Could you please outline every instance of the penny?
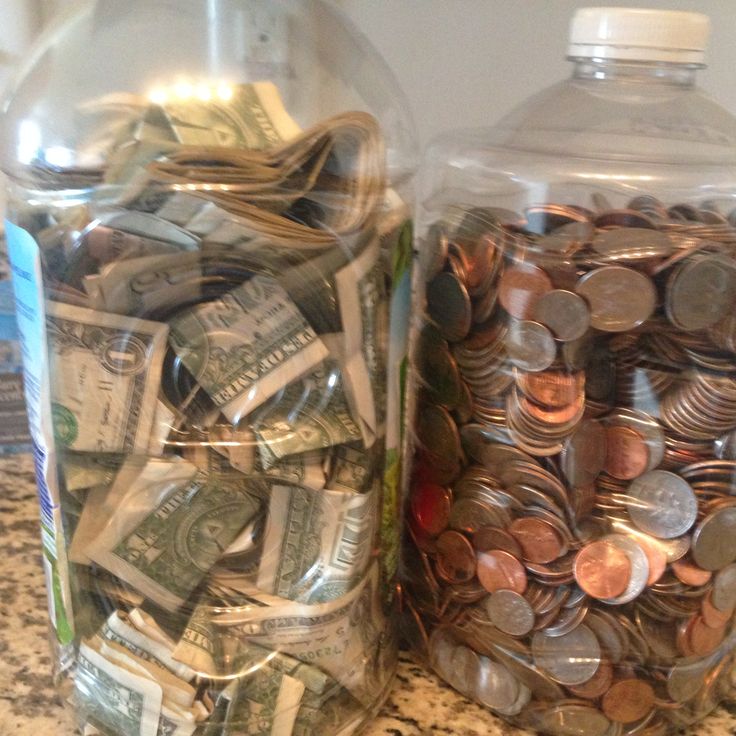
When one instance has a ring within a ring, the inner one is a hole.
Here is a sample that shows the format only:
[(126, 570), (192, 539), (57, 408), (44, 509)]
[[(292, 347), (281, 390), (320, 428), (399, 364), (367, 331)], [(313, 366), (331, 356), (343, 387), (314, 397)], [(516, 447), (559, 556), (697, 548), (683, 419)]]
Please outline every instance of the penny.
[(435, 223), (429, 229), (419, 248), (419, 263), (420, 271), (428, 281), (432, 279), (441, 272), (448, 255), (448, 240), (444, 229), (439, 223)]
[(666, 547), (662, 544), (662, 540), (656, 539), (644, 534), (638, 533), (634, 535), (637, 543), (642, 549), (646, 555), (649, 566), (649, 575), (647, 581), (647, 585), (652, 586), (663, 576), (667, 568), (668, 560)]
[(650, 684), (642, 680), (633, 678), (616, 682), (603, 697), (601, 704), (604, 714), (612, 721), (625, 724), (633, 723), (642, 719), (651, 711), (655, 703), (655, 693)]
[(667, 316), (674, 325), (681, 329), (691, 331), (704, 329), (715, 324), (729, 312), (733, 310), (736, 299), (736, 269), (733, 263), (719, 256), (707, 256), (687, 260), (675, 269), (667, 282), (666, 303)]
[(497, 527), (489, 526), (485, 526), (478, 529), (473, 535), (473, 545), (478, 552), (488, 552), (495, 549), (507, 552), (518, 559), (522, 557), (523, 553), (521, 546), (511, 534), (505, 530)]
[(485, 608), (492, 623), (500, 630), (512, 636), (525, 636), (533, 629), (535, 621), (535, 614), (529, 603), (522, 595), (510, 590), (499, 590), (491, 595), (486, 601)]
[(630, 563), (630, 576), (627, 587), (620, 595), (604, 599), (609, 605), (623, 605), (630, 602), (639, 596), (646, 588), (649, 575), (649, 565), (647, 556), (641, 546), (631, 537), (621, 534), (609, 534), (601, 539), (602, 542), (607, 542), (615, 546), (626, 554)]
[(678, 580), (687, 585), (697, 587), (705, 585), (709, 582), (712, 576), (712, 572), (704, 570), (700, 568), (687, 558), (682, 559), (672, 563), (671, 568)]
[(447, 488), (429, 483), (423, 483), (414, 486), (411, 493), (410, 504), (412, 514), (419, 528), (431, 536), (438, 536), (448, 527), (452, 502), (451, 492)]
[(626, 503), (631, 519), (638, 528), (647, 533), (662, 539), (671, 539), (680, 536), (689, 530), (696, 521), (698, 510), (698, 503), (692, 488), (684, 479), (669, 471), (655, 470), (643, 475), (633, 481), (627, 490)]
[(655, 229), (656, 225), (652, 219), (641, 211), (633, 209), (612, 210), (607, 212), (601, 213), (594, 218), (594, 225), (598, 228), (648, 228)]
[(527, 585), (527, 576), (523, 565), (513, 556), (507, 552), (499, 550), (493, 550), (486, 553), (479, 553), (477, 560), (477, 575), (480, 582), (488, 592), (494, 593), (500, 590), (510, 590), (520, 594), (525, 592)]
[(607, 455), (607, 431), (600, 422), (590, 419), (581, 422), (566, 441), (560, 456), (561, 468), (570, 485), (575, 488), (587, 485), (594, 482), (603, 469)]
[(626, 553), (614, 545), (603, 541), (597, 541), (586, 546), (577, 554), (573, 568), (576, 581), (582, 590), (597, 599), (604, 600), (614, 598), (622, 594), (629, 584), (631, 573), (631, 563)]
[(446, 531), (438, 537), (436, 545), (438, 573), (451, 584), (466, 582), (472, 580), (475, 574), (476, 566), (475, 552), (471, 544), (461, 533), (453, 531)]
[(551, 281), (543, 270), (534, 266), (526, 266), (507, 269), (502, 276), (499, 283), (499, 300), (504, 309), (512, 316), (520, 320), (527, 320), (532, 316), (535, 302), (544, 294), (552, 290), (553, 286)]
[(526, 517), (515, 520), (508, 529), (523, 549), (524, 558), (530, 562), (543, 564), (551, 562), (559, 557), (562, 551), (562, 540), (553, 526), (543, 520), (530, 517)]
[(581, 278), (576, 287), (576, 292), (586, 300), (590, 308), (591, 316), (591, 326), (605, 332), (621, 332), (633, 329), (647, 320), (654, 311), (656, 304), (656, 291), (650, 279), (644, 275), (632, 269), (621, 266), (606, 266), (590, 272)]
[(537, 322), (527, 321), (521, 321), (510, 324), (505, 343), (510, 362), (525, 371), (543, 371), (550, 367), (556, 358), (556, 347), (553, 336), (547, 328)]
[(598, 669), (601, 659), (601, 649), (596, 635), (584, 624), (563, 636), (551, 637), (537, 631), (532, 638), (531, 649), (536, 665), (544, 670), (555, 680), (564, 685), (579, 685), (591, 679)]
[(552, 370), (542, 371), (543, 372), (519, 373), (517, 380), (517, 384), (524, 394), (543, 406), (554, 408), (562, 408), (568, 406), (574, 401), (579, 398), (584, 391), (585, 381), (585, 374), (581, 371), (570, 373)]
[(420, 412), (417, 424), (417, 441), (425, 457), (434, 469), (447, 471), (452, 479), (455, 468), (459, 466), (462, 453), (459, 434), (457, 427), (448, 411), (442, 407), (425, 405)]
[(542, 235), (555, 231), (567, 225), (580, 222), (585, 223), (587, 219), (586, 215), (580, 212), (577, 208), (552, 204), (536, 205), (525, 210), (526, 223), (525, 228), (530, 232)]
[(711, 594), (713, 604), (719, 611), (732, 612), (736, 607), (736, 565), (731, 564), (719, 570), (716, 574)]
[(451, 342), (461, 341), (469, 332), (472, 319), (472, 308), (470, 298), (466, 288), (454, 274), (446, 272), (441, 272), (427, 285), (427, 311), (430, 317), (444, 338)]
[(627, 426), (607, 426), (606, 433), (606, 440), (607, 454), (604, 468), (609, 475), (621, 480), (631, 480), (641, 475), (647, 470), (649, 463), (649, 449), (642, 435)]
[(736, 507), (727, 507), (715, 511), (703, 519), (693, 533), (692, 550), (693, 558), (697, 565), (706, 570), (714, 571), (722, 569), (736, 561)]
[(563, 342), (568, 342), (581, 338), (587, 331), (590, 325), (591, 317), (589, 308), (584, 299), (570, 291), (556, 289), (541, 296), (536, 302), (532, 311), (533, 318), (538, 322), (545, 325), (553, 333), (554, 337)]
[(726, 633), (728, 622), (719, 628), (709, 627), (702, 616), (696, 616), (690, 631), (689, 641), (694, 655), (699, 656), (704, 656), (711, 653), (723, 643)]
[(602, 659), (598, 669), (591, 679), (579, 685), (569, 685), (568, 688), (574, 695), (589, 700), (596, 700), (604, 695), (609, 689), (613, 681), (614, 674), (612, 665), (608, 660)]

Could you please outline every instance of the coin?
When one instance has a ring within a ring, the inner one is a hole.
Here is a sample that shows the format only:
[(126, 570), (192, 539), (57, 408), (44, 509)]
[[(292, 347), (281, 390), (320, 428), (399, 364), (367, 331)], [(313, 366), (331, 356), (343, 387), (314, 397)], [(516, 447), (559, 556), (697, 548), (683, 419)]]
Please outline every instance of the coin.
[(689, 631), (689, 640), (694, 656), (704, 656), (711, 653), (723, 643), (726, 633), (728, 622), (719, 627), (715, 628), (708, 625), (702, 616), (696, 616)]
[(644, 275), (632, 269), (621, 266), (606, 266), (590, 272), (581, 278), (576, 287), (576, 292), (588, 302), (591, 314), (591, 326), (605, 332), (621, 332), (633, 329), (647, 320), (652, 314), (656, 305), (656, 291), (650, 279)]
[(684, 479), (669, 471), (655, 470), (643, 475), (633, 481), (627, 491), (626, 502), (629, 514), (638, 528), (653, 536), (664, 539), (671, 539), (680, 536), (689, 530), (696, 521), (698, 510), (698, 503), (692, 488)]
[(563, 549), (560, 537), (553, 526), (541, 519), (526, 517), (515, 520), (509, 528), (510, 532), (523, 549), (524, 559), (531, 562), (543, 564), (551, 562), (559, 557)]
[(688, 259), (674, 270), (667, 283), (666, 304), (667, 315), (671, 322), (681, 329), (691, 331), (704, 329), (715, 324), (734, 308), (736, 301), (736, 269), (732, 263), (717, 255)]
[(628, 587), (631, 575), (631, 563), (626, 553), (614, 545), (603, 541), (598, 541), (587, 545), (577, 554), (573, 568), (576, 581), (581, 589), (594, 598), (602, 600), (614, 598), (622, 594)]
[(531, 648), (535, 664), (547, 672), (555, 680), (564, 685), (579, 685), (591, 679), (598, 669), (601, 659), (601, 649), (596, 635), (584, 624), (563, 636), (551, 637), (537, 631), (532, 638)]
[(491, 595), (486, 601), (485, 608), (492, 623), (500, 630), (512, 636), (524, 636), (533, 630), (535, 620), (534, 611), (528, 602), (522, 595), (510, 590), (499, 590)]
[(683, 558), (672, 563), (671, 568), (678, 580), (687, 585), (697, 587), (705, 585), (709, 582), (712, 576), (712, 572), (704, 570), (700, 568), (687, 558)]
[(520, 683), (503, 665), (493, 661), (486, 657), (481, 657), (479, 661), (480, 665), (477, 678), (471, 683), (473, 695), (483, 704), (494, 710), (505, 710), (513, 707), (519, 696), (520, 690)]
[(466, 337), (470, 329), (472, 318), (472, 306), (467, 290), (455, 274), (445, 272), (441, 272), (427, 285), (427, 311), (430, 317), (444, 338), (451, 342), (457, 342)]
[(613, 668), (610, 662), (603, 658), (598, 669), (591, 679), (579, 685), (571, 686), (567, 688), (576, 696), (590, 700), (596, 700), (605, 694), (609, 689), (613, 681)]
[(722, 569), (736, 561), (736, 507), (727, 507), (715, 511), (704, 518), (693, 532), (692, 551), (693, 558), (697, 565), (706, 570), (714, 571)]
[(573, 704), (562, 704), (549, 708), (538, 714), (533, 724), (540, 732), (554, 736), (605, 736), (611, 732), (611, 722), (596, 708), (590, 705)]
[(581, 338), (587, 331), (590, 325), (591, 318), (590, 311), (584, 299), (570, 291), (555, 289), (541, 296), (534, 305), (532, 312), (534, 320), (546, 326), (559, 341), (568, 342)]
[(633, 261), (657, 257), (666, 257), (673, 251), (673, 244), (669, 237), (666, 233), (649, 228), (626, 227), (607, 230), (602, 230), (598, 232), (592, 243), (593, 250), (608, 260), (622, 260)]
[(411, 493), (410, 505), (413, 516), (421, 530), (432, 536), (438, 536), (448, 527), (452, 501), (452, 497), (449, 489), (430, 483), (422, 483), (414, 486)]
[(480, 552), (488, 552), (495, 549), (507, 552), (518, 559), (522, 557), (523, 552), (521, 547), (514, 537), (510, 533), (503, 529), (491, 526), (483, 526), (476, 531), (473, 536), (473, 544), (476, 550)]
[(527, 320), (532, 316), (535, 302), (544, 294), (552, 290), (553, 286), (551, 281), (543, 270), (534, 266), (522, 266), (508, 269), (503, 274), (499, 283), (499, 300), (504, 309), (512, 316), (520, 320)]
[(500, 590), (510, 590), (520, 594), (525, 592), (527, 585), (527, 576), (523, 566), (516, 558), (507, 552), (499, 550), (493, 550), (486, 553), (479, 553), (477, 561), (477, 575), (480, 582), (488, 592), (494, 593)]
[(510, 362), (525, 371), (544, 371), (554, 362), (556, 355), (556, 347), (553, 336), (548, 329), (539, 323), (530, 321), (520, 321), (510, 324), (505, 343)]
[(620, 595), (606, 599), (605, 602), (611, 605), (622, 605), (630, 602), (639, 596), (646, 588), (649, 575), (649, 565), (647, 556), (640, 545), (631, 537), (621, 534), (609, 534), (601, 539), (602, 542), (607, 542), (615, 546), (626, 554), (629, 560), (631, 572), (627, 587)]
[(525, 373), (519, 372), (517, 379), (517, 384), (524, 394), (543, 406), (554, 408), (562, 408), (570, 405), (583, 394), (585, 385), (585, 374), (581, 371), (570, 373), (553, 370)]
[(615, 478), (622, 480), (632, 480), (643, 474), (648, 468), (650, 459), (648, 447), (642, 435), (629, 427), (613, 425), (606, 428), (606, 443), (607, 451), (605, 465), (605, 471)]
[(723, 612), (732, 612), (736, 607), (736, 565), (732, 564), (722, 568), (716, 573), (711, 594), (714, 607)]
[(476, 563), (475, 552), (471, 544), (461, 533), (453, 531), (446, 531), (437, 538), (437, 563), (438, 573), (450, 583), (462, 583), (472, 580), (475, 575)]
[(642, 719), (651, 711), (655, 703), (655, 693), (650, 684), (642, 680), (632, 678), (616, 682), (603, 697), (601, 704), (604, 714), (612, 721), (625, 724), (633, 723)]
[(566, 441), (560, 456), (561, 468), (568, 481), (572, 487), (585, 486), (594, 482), (602, 470), (607, 456), (607, 432), (600, 422), (591, 419), (582, 421)]

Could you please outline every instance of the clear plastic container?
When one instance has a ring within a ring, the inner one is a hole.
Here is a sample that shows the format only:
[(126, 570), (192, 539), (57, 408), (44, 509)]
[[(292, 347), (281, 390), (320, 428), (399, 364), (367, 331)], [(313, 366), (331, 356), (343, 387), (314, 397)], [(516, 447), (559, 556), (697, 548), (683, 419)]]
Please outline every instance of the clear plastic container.
[(77, 715), (81, 733), (116, 736), (352, 733), (379, 708), (392, 680), (396, 656), (394, 596), (399, 540), (399, 401), (405, 317), (390, 340), (389, 313), (408, 303), (413, 129), (402, 95), (385, 64), (337, 10), (320, 0), (101, 0), (80, 3), (35, 47), (4, 107), (3, 166), (10, 179), (7, 231), (25, 360), (26, 386), (38, 472), (44, 549), (59, 687)]
[(736, 120), (696, 87), (709, 24), (701, 15), (620, 9), (581, 10), (573, 22), (570, 56), (573, 76), (533, 97), (491, 130), (462, 131), (441, 137), (428, 151), (421, 180), (417, 238), (422, 276), (417, 279), (412, 381), (417, 399), (411, 487), (407, 500), (403, 582), (405, 619), (414, 645), (452, 686), (519, 726), (562, 736), (664, 733), (704, 717), (725, 697), (733, 670), (736, 569)]

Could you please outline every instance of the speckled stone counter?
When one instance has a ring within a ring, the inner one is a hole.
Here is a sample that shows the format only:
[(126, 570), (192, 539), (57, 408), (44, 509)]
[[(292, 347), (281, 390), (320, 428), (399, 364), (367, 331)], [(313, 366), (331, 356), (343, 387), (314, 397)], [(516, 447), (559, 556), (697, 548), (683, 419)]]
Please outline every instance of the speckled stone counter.
[[(53, 689), (50, 676), (51, 663), (47, 641), (46, 595), (41, 564), (34, 476), (30, 456), (0, 459), (0, 736), (76, 736), (74, 725)], [(522, 734), (459, 695), (413, 662), (408, 655), (403, 653), (396, 684), (380, 716), (363, 732), (363, 736), (486, 736)], [(723, 707), (691, 733), (706, 736), (723, 736), (736, 733), (736, 699)]]

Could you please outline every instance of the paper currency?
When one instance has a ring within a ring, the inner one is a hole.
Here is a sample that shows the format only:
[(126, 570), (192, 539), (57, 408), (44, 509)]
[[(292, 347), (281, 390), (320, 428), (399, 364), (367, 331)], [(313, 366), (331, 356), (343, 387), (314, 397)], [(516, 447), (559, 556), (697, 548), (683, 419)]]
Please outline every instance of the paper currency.
[(208, 477), (187, 462), (171, 465), (171, 470), (185, 475), (176, 479), (172, 478), (173, 472), (159, 482), (150, 482), (142, 472), (124, 493), (109, 501), (119, 509), (85, 550), (90, 559), (126, 582), (165, 609), (173, 611), (181, 607), (246, 524), (258, 513), (262, 502), (261, 488), (247, 481), (230, 477)]
[(318, 491), (293, 485), (274, 485), (271, 490), (257, 585), (260, 590), (290, 600), (313, 604), (341, 598), (357, 584), (370, 564), (376, 527), (376, 497), (374, 493), (358, 494), (326, 490)]
[(214, 302), (204, 304), (174, 319), (171, 324), (170, 342), (177, 354), (227, 418), (236, 422), (279, 391), (282, 387), (315, 367), (327, 356), (327, 349), (284, 291), (274, 279), (264, 276), (255, 276), (245, 283)]
[(147, 450), (154, 418), (155, 399), (158, 392), (168, 329), (164, 324), (118, 316), (63, 304), (49, 303), (47, 307), (47, 334), (53, 375), (52, 392), (54, 430), (58, 445), (71, 450), (104, 453), (129, 453)]

